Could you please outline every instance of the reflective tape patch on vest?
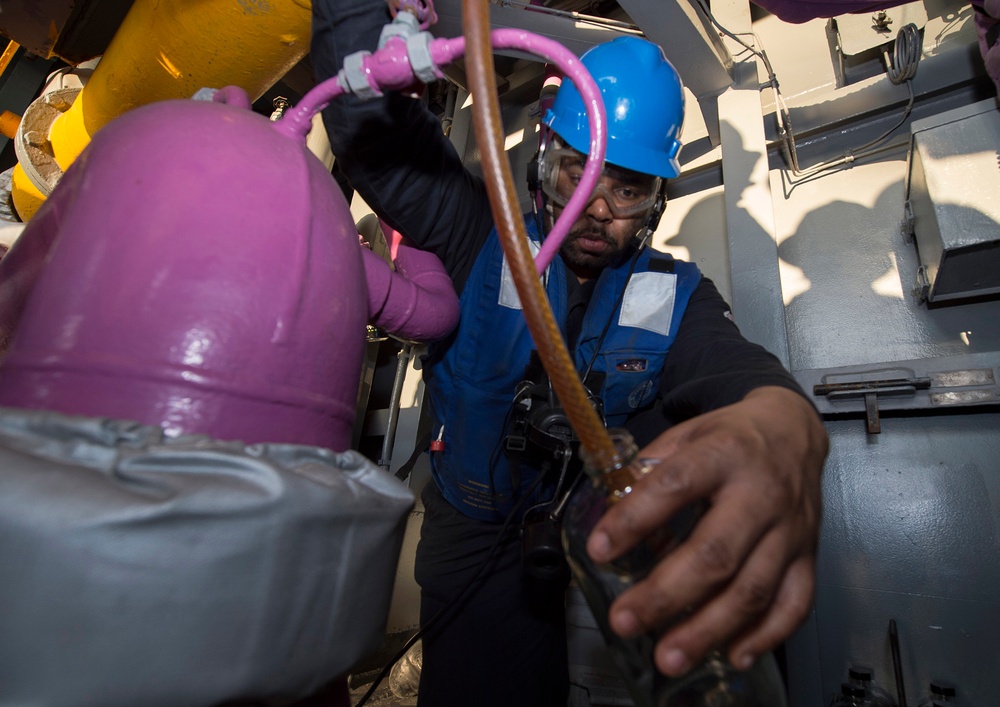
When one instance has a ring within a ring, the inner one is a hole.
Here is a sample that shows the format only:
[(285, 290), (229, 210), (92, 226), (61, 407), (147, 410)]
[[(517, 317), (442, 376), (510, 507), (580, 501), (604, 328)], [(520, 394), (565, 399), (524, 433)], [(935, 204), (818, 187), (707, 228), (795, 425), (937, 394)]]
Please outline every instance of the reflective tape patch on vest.
[[(500, 292), (498, 299), (498, 304), (503, 307), (519, 310), (523, 308), (518, 295), (515, 284), (506, 254), (504, 254), (502, 264)], [(529, 246), (533, 257), (537, 256), (540, 250), (540, 244), (532, 240), (529, 240)]]
[(621, 326), (641, 328), (665, 336), (669, 334), (672, 320), (677, 284), (677, 275), (672, 273), (654, 272), (637, 272), (631, 276), (623, 298), (619, 320)]

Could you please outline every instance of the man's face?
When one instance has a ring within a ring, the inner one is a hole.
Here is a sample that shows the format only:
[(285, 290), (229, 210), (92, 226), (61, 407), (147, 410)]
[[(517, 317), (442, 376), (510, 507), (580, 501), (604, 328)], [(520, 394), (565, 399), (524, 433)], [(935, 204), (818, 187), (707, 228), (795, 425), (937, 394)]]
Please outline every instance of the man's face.
[[(624, 219), (616, 219), (610, 216), (607, 207), (601, 205), (602, 198), (595, 198), (589, 205), (581, 217), (571, 228), (560, 249), (563, 260), (569, 268), (581, 281), (595, 278), (606, 266), (618, 263), (630, 250), (630, 242), (642, 226), (646, 215)], [(557, 218), (562, 209), (556, 206), (554, 214)]]
[[(606, 165), (593, 195), (579, 218), (572, 226), (561, 248), (562, 259), (581, 281), (596, 277), (604, 267), (616, 263), (628, 253), (631, 241), (649, 216), (659, 188), (659, 179), (611, 165)], [(578, 186), (586, 156), (562, 147), (558, 172), (552, 175), (552, 185), (547, 191), (553, 203), (553, 216), (558, 218), (566, 201)]]

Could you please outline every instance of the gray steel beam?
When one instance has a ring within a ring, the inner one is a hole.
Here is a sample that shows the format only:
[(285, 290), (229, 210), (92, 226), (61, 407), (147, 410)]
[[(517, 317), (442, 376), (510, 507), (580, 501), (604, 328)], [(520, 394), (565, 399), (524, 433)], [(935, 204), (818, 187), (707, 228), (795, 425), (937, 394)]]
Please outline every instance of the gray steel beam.
[[(775, 221), (756, 56), (749, 55), (734, 66), (735, 83), (718, 97), (722, 161), (731, 274), (734, 319), (744, 335), (774, 353), (785, 365), (789, 366), (789, 350), (779, 268)], [(816, 689), (821, 683), (817, 618), (814, 610), (788, 642), (789, 703), (798, 707), (819, 707), (822, 696)], [(716, 0), (711, 8), (718, 21), (734, 33), (752, 31), (748, 0)]]
[(702, 11), (689, 0), (666, 2), (659, 0), (619, 0), (619, 4), (642, 30), (646, 37), (660, 45), (681, 76), (685, 84), (698, 99), (712, 144), (719, 145), (717, 96), (733, 84), (733, 57)]
[[(689, 0), (620, 0), (619, 4), (626, 11), (646, 37), (660, 45), (681, 76), (684, 83), (699, 100), (713, 145), (719, 144), (715, 100), (717, 95), (732, 84), (731, 73), (733, 58), (702, 12)], [(518, 6), (507, 6), (491, 3), (489, 10), (491, 27), (527, 30), (555, 40), (577, 55), (597, 44), (634, 32), (547, 13), (541, 8), (531, 10)], [(461, 0), (438, 0), (435, 6), (439, 22), (431, 29), (437, 37), (453, 37), (462, 35)], [(520, 52), (498, 51), (497, 54), (524, 57)]]
[[(786, 366), (790, 363), (779, 270), (776, 233), (757, 71), (757, 59), (751, 55), (734, 66), (736, 83), (720, 95), (718, 100), (727, 224), (731, 268), (734, 318), (744, 335), (774, 353)], [(713, 11), (720, 22), (735, 32), (751, 31), (749, 6), (746, 0), (725, 0), (715, 4)]]

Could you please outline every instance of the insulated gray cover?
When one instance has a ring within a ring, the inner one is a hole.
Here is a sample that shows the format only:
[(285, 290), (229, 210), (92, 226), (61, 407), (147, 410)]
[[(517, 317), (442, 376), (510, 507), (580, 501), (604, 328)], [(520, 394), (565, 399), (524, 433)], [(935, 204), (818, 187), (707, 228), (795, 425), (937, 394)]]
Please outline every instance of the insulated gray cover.
[(406, 517), (414, 500), (408, 489), (359, 454), (295, 445), (247, 445), (198, 437), (164, 438), (160, 429), (124, 422), (0, 408), (0, 706), (205, 706), (234, 699), (305, 696), (340, 674), (378, 645), (383, 634)]

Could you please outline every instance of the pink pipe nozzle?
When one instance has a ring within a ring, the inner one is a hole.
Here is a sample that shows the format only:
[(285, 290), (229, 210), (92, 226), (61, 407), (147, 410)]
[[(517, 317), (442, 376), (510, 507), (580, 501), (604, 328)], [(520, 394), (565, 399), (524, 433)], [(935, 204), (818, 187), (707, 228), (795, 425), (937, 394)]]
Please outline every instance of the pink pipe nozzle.
[[(364, 261), (348, 206), (328, 170), (298, 141), (286, 139), (266, 117), (219, 102), (169, 101), (134, 109), (103, 129), (74, 164), (0, 266), (0, 341), (14, 335), (0, 367), (0, 405), (53, 410), (67, 414), (128, 419), (165, 428), (171, 434), (193, 433), (248, 442), (288, 442), (346, 450), (350, 443), (368, 314), (367, 275), (381, 283), (385, 272)], [(455, 295), (438, 290), (421, 301), (433, 308), (442, 296), (449, 312)], [(383, 311), (396, 308), (392, 281)], [(411, 324), (404, 315), (396, 320), (404, 328)], [(424, 331), (423, 323), (407, 331)]]
[[(571, 227), (586, 207), (600, 177), (604, 161), (607, 126), (606, 110), (599, 89), (578, 57), (557, 42), (524, 30), (500, 29), (490, 33), (494, 48), (516, 49), (537, 55), (553, 65), (576, 86), (589, 112), (591, 137), (587, 160), (579, 185), (553, 226), (535, 259), (536, 269), (540, 275), (558, 252)], [(279, 129), (289, 135), (305, 134), (312, 115), (320, 110), (333, 98), (348, 91), (375, 96), (386, 90), (404, 90), (412, 86), (418, 79), (411, 62), (406, 41), (396, 35), (390, 38), (377, 52), (349, 58), (359, 63), (341, 70), (338, 75), (317, 86), (306, 95), (290, 116), (288, 112), (279, 123)], [(440, 68), (465, 54), (465, 37), (452, 39), (431, 39), (427, 45), (430, 61), (429, 70), (439, 76)]]
[(405, 339), (421, 341), (440, 339), (452, 331), (459, 318), (458, 300), (451, 281), (437, 257), (430, 253), (419, 250), (397, 232), (379, 222), (389, 243), (396, 270), (392, 272), (386, 268), (384, 261), (370, 250), (363, 248), (369, 289), (369, 310), (372, 320), (381, 327)]

